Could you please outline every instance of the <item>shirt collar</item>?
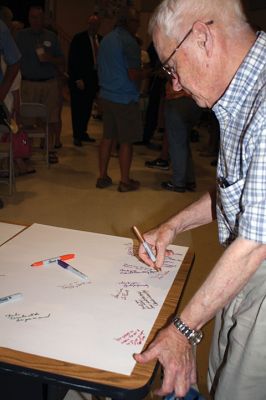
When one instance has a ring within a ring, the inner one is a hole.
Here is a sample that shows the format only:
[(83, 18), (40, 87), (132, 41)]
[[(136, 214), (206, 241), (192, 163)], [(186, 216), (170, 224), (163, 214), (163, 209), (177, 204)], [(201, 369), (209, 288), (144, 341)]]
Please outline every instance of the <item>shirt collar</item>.
[(214, 112), (218, 115), (225, 112), (225, 111), (233, 116), (238, 113), (258, 78), (258, 77), (265, 66), (266, 54), (266, 32), (259, 32), (257, 39), (240, 66), (223, 96), (218, 101), (213, 107)]

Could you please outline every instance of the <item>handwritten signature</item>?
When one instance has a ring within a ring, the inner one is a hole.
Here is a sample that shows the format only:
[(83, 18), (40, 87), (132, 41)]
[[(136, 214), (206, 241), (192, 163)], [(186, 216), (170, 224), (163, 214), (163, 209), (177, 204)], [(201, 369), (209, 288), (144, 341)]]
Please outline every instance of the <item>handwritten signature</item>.
[(122, 335), (121, 337), (116, 338), (114, 339), (124, 345), (141, 345), (144, 341), (146, 338), (143, 330), (137, 329), (135, 330), (131, 330)]
[(134, 301), (143, 309), (155, 309), (158, 305), (159, 304), (155, 301), (147, 290), (140, 290), (142, 291), (138, 291), (139, 298), (136, 300)]
[(74, 289), (78, 288), (82, 286), (91, 284), (91, 282), (89, 281), (84, 282), (80, 282), (74, 281), (76, 282), (71, 282), (67, 284), (57, 286), (63, 289)]
[(5, 317), (16, 322), (25, 322), (25, 323), (29, 321), (42, 319), (49, 318), (51, 314), (50, 313), (46, 315), (42, 315), (37, 312), (34, 313), (26, 314), (15, 313), (7, 314), (6, 313)]

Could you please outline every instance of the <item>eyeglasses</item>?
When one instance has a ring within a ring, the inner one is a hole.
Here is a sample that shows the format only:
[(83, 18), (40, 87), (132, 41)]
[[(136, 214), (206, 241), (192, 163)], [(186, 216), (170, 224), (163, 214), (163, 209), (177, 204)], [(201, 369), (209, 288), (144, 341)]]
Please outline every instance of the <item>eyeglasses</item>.
[[(176, 72), (174, 68), (174, 67), (169, 66), (168, 63), (169, 61), (180, 47), (192, 32), (193, 30), (193, 26), (187, 33), (181, 41), (176, 47), (170, 55), (161, 66), (161, 68), (172, 78), (170, 79), (175, 79), (176, 77)], [(214, 23), (213, 19), (209, 21), (205, 22), (205, 25), (210, 25)]]

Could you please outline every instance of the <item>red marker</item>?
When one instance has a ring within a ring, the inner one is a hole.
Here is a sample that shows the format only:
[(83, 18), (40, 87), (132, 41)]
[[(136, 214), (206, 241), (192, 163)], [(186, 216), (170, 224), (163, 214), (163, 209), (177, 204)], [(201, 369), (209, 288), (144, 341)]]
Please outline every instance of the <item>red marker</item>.
[(40, 261), (35, 262), (32, 264), (30, 265), (33, 267), (37, 267), (50, 264), (51, 263), (58, 261), (56, 260), (61, 260), (63, 261), (68, 260), (74, 258), (75, 258), (75, 254), (66, 254), (64, 255), (47, 259)]

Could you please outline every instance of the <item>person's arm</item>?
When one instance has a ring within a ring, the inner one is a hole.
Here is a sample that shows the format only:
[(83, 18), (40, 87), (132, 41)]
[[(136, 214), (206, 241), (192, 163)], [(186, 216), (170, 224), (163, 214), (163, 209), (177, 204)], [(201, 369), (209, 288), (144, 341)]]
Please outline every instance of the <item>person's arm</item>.
[[(214, 188), (213, 190), (205, 194), (198, 200), (173, 217), (158, 227), (144, 234), (145, 241), (149, 243), (152, 246), (153, 250), (156, 254), (156, 266), (159, 270), (162, 267), (167, 247), (174, 239), (177, 234), (211, 222), (216, 216), (215, 212), (216, 192)], [(139, 256), (148, 266), (154, 267), (154, 264), (148, 256), (142, 244), (140, 245), (139, 252)]]
[(39, 60), (42, 62), (48, 62), (53, 64), (58, 67), (63, 68), (64, 66), (64, 57), (60, 56), (54, 56), (51, 54), (47, 52), (44, 52), (44, 53), (38, 56)]
[[(234, 297), (246, 284), (266, 257), (266, 245), (262, 244), (239, 237), (229, 246), (217, 263), (205, 281), (181, 313), (180, 317), (182, 321), (192, 329), (198, 330), (206, 323)], [(177, 330), (172, 323), (167, 328), (160, 332), (155, 340), (144, 353), (135, 355), (135, 359), (139, 362), (144, 363), (157, 358), (164, 368), (164, 378), (162, 386), (157, 394), (162, 396), (175, 390), (176, 396), (185, 396), (191, 384), (195, 382), (196, 376), (195, 363), (193, 357), (192, 347), (184, 336)]]
[(2, 50), (3, 59), (6, 65), (7, 66), (2, 80), (0, 84), (0, 102), (4, 101), (5, 98), (10, 89), (12, 84), (18, 73), (20, 65), (19, 60), (20, 62), (21, 55), (15, 42), (9, 30), (5, 24), (0, 20), (0, 33), (1, 37), (2, 47), (1, 52)]
[(75, 35), (77, 36), (74, 36), (71, 42), (69, 50), (68, 63), (68, 74), (71, 82), (75, 82), (76, 85), (78, 89), (83, 90), (85, 89), (85, 84), (83, 79), (82, 78), (82, 74), (80, 70), (81, 65), (82, 53), (82, 44), (80, 35)]
[(0, 85), (0, 102), (3, 102), (12, 84), (18, 73), (19, 69), (19, 62), (18, 62), (11, 65), (7, 65), (6, 71), (5, 72), (4, 77)]

